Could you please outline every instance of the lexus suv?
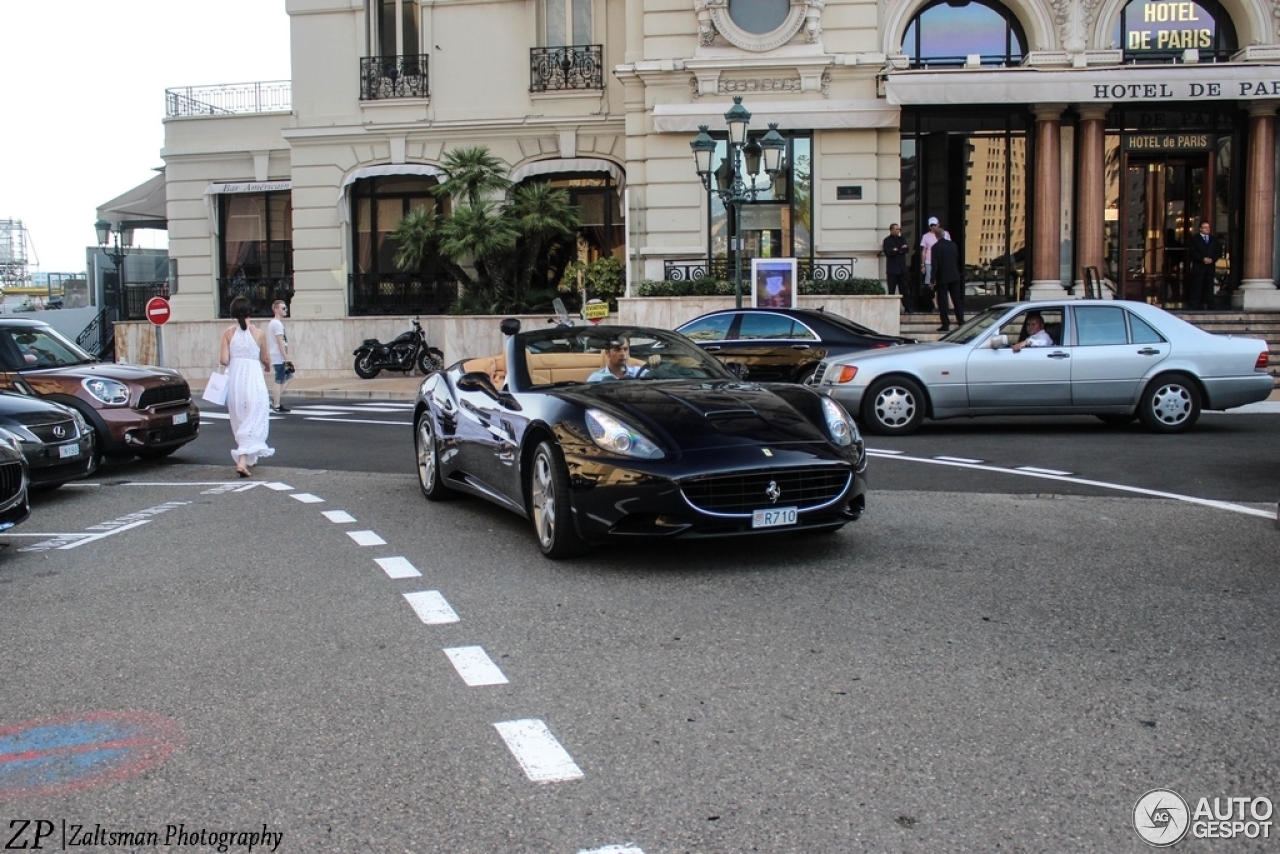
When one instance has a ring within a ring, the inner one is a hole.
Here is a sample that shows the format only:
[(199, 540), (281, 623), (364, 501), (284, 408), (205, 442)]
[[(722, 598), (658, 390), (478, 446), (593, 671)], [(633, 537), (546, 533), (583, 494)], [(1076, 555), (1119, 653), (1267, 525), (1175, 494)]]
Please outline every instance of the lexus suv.
[(95, 432), (95, 454), (128, 455), (150, 458), (167, 456), (199, 435), (199, 410), (192, 401), (188, 384), (174, 369), (100, 362), (44, 322), (0, 316), (0, 388), (49, 400), (76, 409)]

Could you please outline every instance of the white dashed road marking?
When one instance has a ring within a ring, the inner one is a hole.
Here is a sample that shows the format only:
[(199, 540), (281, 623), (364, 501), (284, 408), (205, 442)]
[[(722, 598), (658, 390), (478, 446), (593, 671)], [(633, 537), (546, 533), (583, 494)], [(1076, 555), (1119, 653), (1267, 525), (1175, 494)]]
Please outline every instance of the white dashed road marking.
[(386, 425), (405, 425), (412, 426), (412, 421), (377, 420), (363, 419), (330, 417), (310, 416), (305, 416), (306, 420), (311, 421), (331, 422), (365, 424)]
[(485, 652), (481, 646), (470, 646), (466, 647), (447, 648), (443, 650), (453, 664), (459, 675), (468, 686), (473, 687), (508, 684), (508, 680), (498, 667)]
[(643, 850), (637, 846), (626, 844), (621, 845), (609, 845), (604, 847), (592, 849), (582, 849), (576, 854), (644, 854)]
[(934, 457), (930, 458), (918, 457), (901, 454), (885, 454), (879, 451), (869, 450), (868, 455), (903, 461), (940, 465), (948, 465), (996, 473), (1017, 475), (1070, 483), (1180, 501), (1199, 505), (1273, 520), (1277, 519), (1275, 510), (1264, 510), (1228, 502), (1209, 499), (1064, 475), (1057, 475), (1017, 468), (1007, 468), (991, 465), (967, 462), (952, 458)]
[(494, 723), (495, 727), (529, 779), (534, 782), (541, 783), (563, 782), (583, 778), (584, 774), (557, 740), (543, 721), (535, 718)]
[(1016, 466), (1015, 470), (1036, 474), (1040, 474), (1060, 476), (1071, 476), (1073, 472), (1047, 469), (1029, 466)]
[(364, 547), (378, 545), (385, 545), (387, 542), (373, 531), (369, 530), (361, 530), (357, 531), (346, 531), (347, 535), (358, 545)]
[(337, 511), (324, 511), (323, 514), (328, 520), (334, 523), (351, 523), (357, 520), (345, 511), (335, 510)]
[(403, 594), (417, 615), (424, 624), (433, 625), (459, 622), (460, 619), (439, 591), (419, 591)]
[(294, 493), (291, 497), (303, 503), (323, 503), (325, 500), (309, 493)]
[(374, 561), (384, 570), (389, 577), (395, 579), (400, 578), (419, 577), (422, 573), (405, 558), (399, 556), (394, 557), (378, 558)]
[(946, 456), (935, 456), (934, 459), (945, 462), (950, 462), (970, 464), (980, 464), (984, 462), (984, 460)]

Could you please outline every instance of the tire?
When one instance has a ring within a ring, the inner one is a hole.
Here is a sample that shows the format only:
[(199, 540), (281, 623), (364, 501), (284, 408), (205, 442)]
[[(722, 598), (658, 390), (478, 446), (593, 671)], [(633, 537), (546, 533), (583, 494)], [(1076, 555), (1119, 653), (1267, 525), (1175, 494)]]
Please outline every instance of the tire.
[(551, 559), (561, 559), (575, 556), (585, 551), (586, 545), (575, 529), (570, 505), (567, 469), (552, 441), (543, 440), (536, 448), (532, 458), (528, 477), (529, 513), (542, 554)]
[(362, 379), (371, 379), (378, 376), (382, 369), (373, 366), (372, 357), (372, 353), (368, 351), (361, 351), (356, 357), (354, 363), (354, 368), (356, 375)]
[(423, 350), (419, 355), (418, 362), (418, 368), (425, 375), (430, 374), (444, 369), (444, 357), (442, 351), (436, 348), (428, 347)]
[(923, 392), (917, 383), (908, 378), (888, 378), (874, 382), (866, 392), (861, 406), (863, 424), (869, 432), (881, 435), (900, 436), (915, 433), (925, 418), (925, 400)]
[(1189, 429), (1197, 422), (1201, 409), (1201, 397), (1198, 387), (1190, 377), (1184, 374), (1167, 374), (1155, 377), (1143, 392), (1138, 410), (1139, 416), (1147, 430), (1159, 433), (1179, 433)]
[(450, 499), (456, 494), (446, 486), (441, 475), (435, 429), (431, 412), (425, 409), (418, 417), (415, 427), (415, 446), (419, 484), (423, 494), (429, 501), (440, 501)]
[(178, 445), (160, 449), (152, 448), (147, 448), (139, 449), (134, 452), (138, 458), (146, 460), (153, 460), (168, 457), (178, 450), (182, 446)]
[(1115, 427), (1122, 427), (1128, 425), (1138, 417), (1136, 414), (1121, 415), (1119, 414), (1101, 414), (1096, 416), (1102, 423)]

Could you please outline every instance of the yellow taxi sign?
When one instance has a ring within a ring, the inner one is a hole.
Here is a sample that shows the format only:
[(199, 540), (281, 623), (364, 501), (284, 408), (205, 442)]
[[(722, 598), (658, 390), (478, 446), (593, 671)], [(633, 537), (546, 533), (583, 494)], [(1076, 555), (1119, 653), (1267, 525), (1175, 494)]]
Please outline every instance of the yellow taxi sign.
[(584, 307), (583, 315), (586, 320), (594, 323), (598, 323), (609, 316), (609, 307), (607, 302), (596, 302), (592, 301), (587, 303)]

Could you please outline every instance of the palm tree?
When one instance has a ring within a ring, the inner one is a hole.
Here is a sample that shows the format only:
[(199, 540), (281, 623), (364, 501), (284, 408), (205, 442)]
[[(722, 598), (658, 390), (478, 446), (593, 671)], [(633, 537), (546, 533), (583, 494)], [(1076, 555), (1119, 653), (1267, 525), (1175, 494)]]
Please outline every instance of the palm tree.
[[(570, 204), (567, 190), (553, 188), (548, 182), (535, 182), (515, 188), (512, 203), (503, 211), (522, 237), (514, 261), (513, 278), (518, 292), (528, 293), (535, 287), (534, 279), (540, 268), (548, 275), (544, 285), (553, 286), (571, 260), (568, 253), (555, 251), (574, 241), (581, 221), (578, 209)], [(554, 264), (554, 269), (546, 270), (548, 261)]]
[(508, 171), (504, 163), (492, 155), (486, 146), (470, 146), (449, 151), (442, 160), (441, 168), (444, 178), (434, 190), (436, 194), (464, 201), (473, 208), (488, 197), (509, 190), (511, 183), (507, 176)]

